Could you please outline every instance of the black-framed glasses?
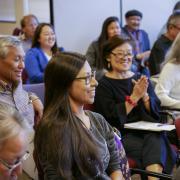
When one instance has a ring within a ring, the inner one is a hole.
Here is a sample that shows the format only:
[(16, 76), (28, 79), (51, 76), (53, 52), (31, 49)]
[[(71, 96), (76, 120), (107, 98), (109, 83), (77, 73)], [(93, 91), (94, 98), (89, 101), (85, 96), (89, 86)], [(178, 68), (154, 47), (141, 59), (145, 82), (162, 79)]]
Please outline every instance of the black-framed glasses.
[(116, 53), (112, 52), (110, 53), (112, 54), (116, 57), (120, 59), (124, 59), (126, 57), (129, 59), (133, 58), (133, 54), (130, 52), (124, 53), (126, 52), (120, 52)]
[(7, 169), (7, 170), (11, 171), (21, 164), (21, 163), (27, 159), (28, 159), (28, 158), (30, 155), (29, 151), (25, 151), (27, 152), (19, 159), (13, 164), (9, 164), (9, 163), (2, 159), (0, 159), (0, 163), (6, 167)]
[(91, 74), (88, 75), (84, 77), (77, 77), (76, 80), (82, 80), (80, 79), (85, 80), (85, 84), (88, 85), (90, 84), (92, 79), (95, 78), (96, 74), (96, 71), (92, 71)]

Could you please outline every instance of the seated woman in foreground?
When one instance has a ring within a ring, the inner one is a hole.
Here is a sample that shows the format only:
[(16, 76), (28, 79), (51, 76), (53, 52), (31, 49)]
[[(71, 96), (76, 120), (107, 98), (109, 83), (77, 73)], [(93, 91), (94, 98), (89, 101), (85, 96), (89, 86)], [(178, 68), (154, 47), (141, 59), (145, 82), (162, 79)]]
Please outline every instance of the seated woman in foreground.
[(128, 156), (136, 160), (139, 167), (152, 171), (161, 173), (162, 171), (166, 173), (171, 173), (173, 167), (175, 163), (175, 155), (171, 148), (169, 143), (164, 133), (144, 131), (130, 130), (124, 129), (124, 124), (130, 122), (136, 122), (141, 120), (153, 122), (159, 122), (159, 116), (158, 112), (160, 103), (154, 92), (152, 87), (146, 76), (140, 76), (139, 74), (135, 74), (130, 70), (132, 63), (133, 54), (132, 53), (132, 48), (129, 42), (120, 38), (121, 37), (116, 36), (108, 41), (104, 46), (103, 51), (103, 56), (105, 63), (105, 65), (108, 71), (105, 75), (99, 82), (96, 93), (95, 100), (95, 108), (96, 112), (101, 113), (110, 124), (121, 130), (122, 136), (122, 141), (126, 152)]
[(45, 106), (43, 119), (37, 128), (35, 135), (35, 151), (36, 153), (44, 174), (44, 179), (80, 179), (78, 180), (97, 179), (107, 180), (111, 178), (112, 180), (128, 179), (123, 177), (120, 164), (123, 163), (120, 159), (118, 150), (115, 143), (113, 129), (104, 119), (101, 115), (88, 111), (84, 111), (83, 108), (84, 104), (93, 104), (97, 82), (95, 79), (95, 73), (91, 71), (91, 69), (85, 57), (79, 54), (73, 53), (60, 53), (62, 54), (55, 55), (48, 64), (45, 73)]

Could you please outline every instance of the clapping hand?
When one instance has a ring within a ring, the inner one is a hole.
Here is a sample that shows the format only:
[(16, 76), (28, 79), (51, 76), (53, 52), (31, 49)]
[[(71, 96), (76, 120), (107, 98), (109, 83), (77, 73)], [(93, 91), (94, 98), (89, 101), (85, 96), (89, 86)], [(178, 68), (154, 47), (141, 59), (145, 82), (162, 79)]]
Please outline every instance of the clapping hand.
[(145, 76), (141, 76), (140, 79), (137, 80), (137, 81), (133, 79), (132, 81), (134, 84), (134, 86), (133, 91), (131, 95), (134, 100), (136, 100), (136, 102), (140, 100), (139, 99), (143, 98), (147, 93), (147, 89), (149, 84), (148, 82), (148, 78)]

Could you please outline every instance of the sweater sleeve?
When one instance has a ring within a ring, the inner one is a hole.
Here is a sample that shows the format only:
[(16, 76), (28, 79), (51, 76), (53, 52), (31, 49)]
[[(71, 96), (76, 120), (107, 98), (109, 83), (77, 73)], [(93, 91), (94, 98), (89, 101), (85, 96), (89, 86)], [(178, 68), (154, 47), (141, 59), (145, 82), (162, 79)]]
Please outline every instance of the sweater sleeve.
[(95, 103), (95, 111), (103, 115), (108, 122), (113, 126), (121, 128), (123, 127), (124, 123), (126, 123), (127, 117), (126, 111), (125, 102), (121, 102), (116, 100), (113, 93), (113, 89), (107, 82), (103, 81), (100, 82), (96, 90), (95, 100), (94, 105)]
[(117, 148), (117, 146), (115, 140), (114, 133), (113, 129), (109, 124), (104, 118), (104, 117), (99, 114), (95, 113), (92, 113), (95, 115), (96, 119), (101, 125), (102, 126), (102, 130), (100, 130), (103, 136), (105, 137), (106, 141), (110, 156), (110, 159), (107, 170), (106, 170), (108, 174), (109, 175), (115, 171), (118, 170), (120, 170), (120, 159), (119, 152)]
[(179, 67), (178, 69), (174, 66), (178, 66), (176, 65), (171, 64), (173, 63), (169, 63), (165, 65), (161, 73), (157, 84), (155, 88), (156, 93), (160, 100), (162, 106), (166, 106), (172, 108), (180, 108), (180, 100), (177, 99), (172, 97), (170, 94), (171, 90), (175, 88), (177, 83), (176, 76), (179, 76)]
[(95, 41), (91, 43), (88, 48), (86, 54), (87, 59), (89, 63), (92, 68), (95, 68), (96, 64), (97, 54), (96, 50), (97, 52), (95, 45), (96, 47), (96, 41)]
[(40, 70), (39, 60), (39, 56), (38, 52), (33, 49), (30, 49), (27, 53), (25, 57), (25, 68), (28, 74), (28, 77), (30, 81), (30, 83), (39, 83), (43, 82), (44, 73)]

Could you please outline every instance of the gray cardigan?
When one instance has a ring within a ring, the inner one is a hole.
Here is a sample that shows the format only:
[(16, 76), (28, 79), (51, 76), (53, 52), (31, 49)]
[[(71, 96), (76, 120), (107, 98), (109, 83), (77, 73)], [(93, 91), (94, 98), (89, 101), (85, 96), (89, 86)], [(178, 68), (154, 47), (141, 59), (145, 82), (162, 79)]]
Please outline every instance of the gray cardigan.
[[(116, 145), (114, 138), (114, 133), (112, 128), (103, 117), (99, 114), (90, 111), (86, 111), (86, 114), (89, 116), (91, 125), (89, 132), (95, 137), (95, 140), (100, 150), (100, 153), (103, 166), (103, 174), (100, 175), (100, 178), (98, 175), (97, 179), (108, 180), (110, 180), (109, 175), (113, 172), (120, 169), (120, 161), (119, 152)], [(44, 174), (44, 179), (47, 180), (56, 180), (63, 179), (58, 175), (56, 173), (56, 171), (49, 162), (47, 162), (45, 157), (41, 156), (40, 163), (42, 167)], [(78, 180), (90, 180), (96, 179), (95, 177), (91, 178), (83, 177), (80, 175), (74, 179)], [(73, 168), (72, 171), (74, 170)]]

